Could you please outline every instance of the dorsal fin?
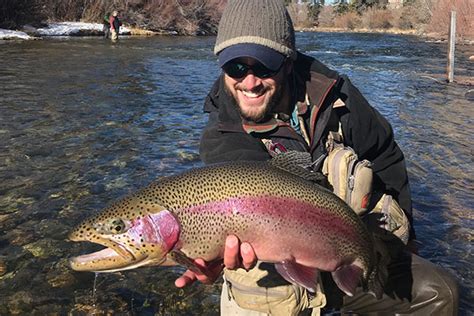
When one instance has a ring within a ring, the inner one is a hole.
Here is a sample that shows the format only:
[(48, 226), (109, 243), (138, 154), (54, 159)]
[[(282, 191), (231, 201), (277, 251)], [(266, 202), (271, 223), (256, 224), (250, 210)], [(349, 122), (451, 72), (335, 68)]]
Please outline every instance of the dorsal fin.
[(313, 171), (311, 167), (312, 165), (312, 159), (310, 153), (306, 152), (291, 151), (287, 151), (279, 154), (273, 157), (269, 162), (269, 164), (277, 168), (281, 169), (290, 173), (298, 176), (306, 180), (314, 182), (320, 184), (324, 186), (327, 181), (326, 177), (319, 172)]

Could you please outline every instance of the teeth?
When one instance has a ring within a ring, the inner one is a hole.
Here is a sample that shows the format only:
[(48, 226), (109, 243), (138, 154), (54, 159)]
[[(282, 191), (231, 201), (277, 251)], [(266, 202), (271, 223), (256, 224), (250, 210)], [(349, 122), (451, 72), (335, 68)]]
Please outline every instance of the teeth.
[(254, 93), (247, 91), (242, 91), (243, 94), (247, 97), (252, 98), (256, 98), (262, 95), (260, 94)]

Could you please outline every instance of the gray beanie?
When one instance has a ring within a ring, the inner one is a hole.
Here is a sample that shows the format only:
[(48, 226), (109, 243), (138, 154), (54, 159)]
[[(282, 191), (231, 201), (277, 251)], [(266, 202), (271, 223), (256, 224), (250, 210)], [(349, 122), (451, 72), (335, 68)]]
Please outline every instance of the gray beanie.
[(230, 46), (243, 43), (258, 44), (270, 48), (292, 59), (296, 59), (295, 36), (292, 21), (284, 5), (283, 0), (229, 0), (225, 8), (219, 24), (216, 42), (214, 52), (217, 56), (221, 51)]

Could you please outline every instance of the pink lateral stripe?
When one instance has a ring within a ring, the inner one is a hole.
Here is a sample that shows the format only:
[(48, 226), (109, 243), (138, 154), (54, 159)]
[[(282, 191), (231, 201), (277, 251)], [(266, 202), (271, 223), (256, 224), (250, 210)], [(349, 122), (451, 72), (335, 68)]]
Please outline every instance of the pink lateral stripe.
[(329, 209), (322, 208), (307, 202), (287, 197), (263, 196), (249, 196), (245, 197), (237, 197), (195, 206), (177, 211), (177, 213), (188, 213), (204, 215), (232, 216), (247, 217), (251, 218), (255, 216), (269, 218), (273, 224), (286, 220), (293, 223), (295, 222), (302, 227), (308, 227), (315, 226), (324, 228), (325, 233), (335, 236), (344, 236), (348, 237), (352, 240), (359, 240), (360, 236), (353, 224), (349, 222)]

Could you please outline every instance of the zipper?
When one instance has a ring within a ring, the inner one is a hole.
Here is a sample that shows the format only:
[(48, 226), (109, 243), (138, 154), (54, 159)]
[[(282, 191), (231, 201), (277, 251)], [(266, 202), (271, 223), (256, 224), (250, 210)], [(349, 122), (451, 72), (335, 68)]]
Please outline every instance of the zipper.
[(347, 171), (348, 177), (346, 187), (347, 188), (346, 195), (346, 203), (348, 203), (351, 207), (352, 205), (352, 194), (354, 189), (355, 177), (356, 170), (357, 166), (357, 157), (352, 156), (350, 161), (348, 165), (348, 169)]

